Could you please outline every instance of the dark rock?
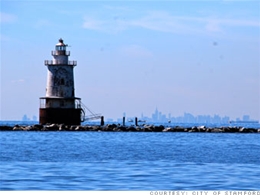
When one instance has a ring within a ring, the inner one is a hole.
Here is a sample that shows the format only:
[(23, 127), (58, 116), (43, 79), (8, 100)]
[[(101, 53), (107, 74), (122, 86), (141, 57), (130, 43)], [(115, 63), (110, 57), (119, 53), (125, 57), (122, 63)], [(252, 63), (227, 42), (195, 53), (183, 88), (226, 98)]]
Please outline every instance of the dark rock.
[(227, 127), (223, 128), (226, 129), (223, 131), (230, 133), (237, 133), (239, 130), (239, 128), (235, 127)]
[(36, 130), (32, 127), (34, 126), (26, 126), (21, 128), (23, 129), (21, 130), (28, 131)]
[(257, 130), (252, 128), (247, 128), (243, 127), (239, 129), (239, 132), (242, 133), (257, 133)]
[(124, 126), (119, 126), (117, 129), (117, 131), (126, 131), (126, 127)]
[(18, 125), (15, 125), (13, 128), (14, 131), (18, 131), (22, 130), (22, 127)]
[(138, 126), (136, 128), (137, 133), (138, 132), (142, 132), (143, 130), (144, 129)]
[(80, 125), (78, 125), (77, 127), (76, 125), (75, 131), (83, 131), (84, 129), (84, 127)]
[(143, 131), (146, 132), (153, 132), (154, 130), (154, 126), (152, 125), (146, 125), (143, 127)]
[(194, 128), (193, 126), (191, 130), (188, 130), (188, 132), (199, 132), (199, 128), (195, 126)]
[(118, 127), (117, 126), (116, 124), (115, 124), (109, 124), (105, 127), (111, 129)]
[(230, 132), (229, 128), (227, 127), (221, 127), (222, 131), (226, 133)]
[(136, 132), (137, 131), (135, 127), (133, 126), (129, 126), (131, 127), (126, 128), (126, 131), (131, 132)]
[(92, 126), (90, 129), (90, 131), (104, 131), (102, 130), (106, 127), (96, 126)]
[(50, 124), (52, 125), (47, 125), (43, 128), (46, 130), (59, 130), (59, 125), (55, 124)]
[(67, 129), (65, 125), (64, 124), (60, 124), (59, 127), (59, 129), (60, 131), (65, 130)]
[(94, 126), (85, 126), (85, 129), (88, 131), (95, 131), (94, 128)]
[(32, 126), (32, 129), (35, 130), (42, 130), (43, 129), (43, 125), (37, 124), (36, 124)]
[(215, 133), (222, 133), (224, 131), (222, 129), (218, 128), (212, 128), (210, 132)]
[(197, 128), (199, 132), (206, 132), (207, 128), (206, 126), (200, 126)]
[(164, 126), (162, 125), (158, 126), (154, 126), (153, 132), (154, 131), (155, 132), (162, 132), (164, 128)]
[(206, 133), (211, 132), (211, 128), (206, 128), (205, 131)]
[(103, 129), (101, 130), (108, 132), (112, 132), (114, 128), (117, 128), (114, 126), (108, 126), (110, 125), (103, 127)]
[(75, 130), (77, 126), (75, 125), (71, 125), (69, 129), (69, 130), (74, 131)]
[(0, 130), (13, 130), (13, 127), (11, 126), (7, 126), (3, 125), (5, 126), (0, 126)]
[[(185, 128), (179, 126), (175, 126), (177, 127), (174, 127), (173, 131), (174, 129), (174, 132), (185, 132)], [(186, 130), (187, 130), (187, 129), (186, 128)]]
[(173, 132), (173, 129), (170, 127), (168, 127), (164, 129), (163, 128), (162, 132)]

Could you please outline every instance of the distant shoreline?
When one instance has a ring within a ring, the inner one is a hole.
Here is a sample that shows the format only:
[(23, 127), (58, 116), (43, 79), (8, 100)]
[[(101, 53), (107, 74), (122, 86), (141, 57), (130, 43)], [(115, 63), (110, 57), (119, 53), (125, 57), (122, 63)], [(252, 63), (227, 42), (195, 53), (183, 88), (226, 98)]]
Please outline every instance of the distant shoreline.
[(259, 123), (259, 121), (255, 120), (251, 120), (253, 121), (231, 121), (228, 123)]
[(102, 126), (98, 125), (70, 125), (58, 124), (42, 125), (36, 124), (34, 125), (0, 125), (0, 131), (39, 131), (43, 132), (52, 131), (56, 131), (87, 132), (186, 132), (193, 133), (191, 132), (210, 133), (260, 133), (260, 128), (237, 127), (213, 127), (201, 126), (183, 127), (179, 126), (169, 127), (161, 125), (145, 125), (135, 126), (133, 125), (129, 126), (125, 126), (118, 124), (110, 124)]

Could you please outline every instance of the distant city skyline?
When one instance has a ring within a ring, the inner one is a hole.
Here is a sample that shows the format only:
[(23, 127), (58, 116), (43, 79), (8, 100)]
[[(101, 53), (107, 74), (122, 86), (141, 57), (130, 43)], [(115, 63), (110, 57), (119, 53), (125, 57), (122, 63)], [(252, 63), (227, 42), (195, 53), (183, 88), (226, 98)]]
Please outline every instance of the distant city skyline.
[[(243, 115), (239, 117), (233, 118), (235, 119), (228, 117), (230, 116), (221, 116), (217, 114), (211, 115), (206, 114), (196, 115), (186, 112), (184, 112), (184, 114), (180, 116), (172, 116), (171, 113), (165, 114), (161, 112), (157, 107), (154, 112), (149, 115), (151, 116), (144, 116), (141, 112), (141, 115), (132, 116), (128, 116), (126, 111), (123, 113), (122, 117), (126, 117), (126, 121), (133, 120), (136, 116), (139, 120), (149, 122), (162, 122), (183, 123), (228, 123), (234, 121), (243, 121), (250, 122), (248, 121), (254, 122), (259, 121), (250, 117), (250, 115), (246, 114)], [(110, 118), (106, 119), (105, 117), (105, 121), (110, 121), (110, 122), (114, 121), (118, 121), (118, 122), (122, 121), (122, 118), (118, 118), (114, 119)]]
[[(179, 116), (174, 116), (173, 117), (171, 113), (166, 114), (161, 112), (157, 107), (154, 112), (155, 113), (150, 113), (150, 115), (146, 116), (142, 113), (138, 115), (134, 116), (127, 116), (126, 112), (123, 113), (121, 119), (120, 117), (114, 118), (106, 118), (106, 116), (103, 117), (105, 117), (105, 121), (116, 122), (120, 122), (122, 121), (122, 117), (125, 117), (127, 121), (130, 120), (134, 120), (135, 116), (136, 117), (140, 120), (148, 122), (162, 122), (183, 123), (228, 123), (234, 121), (252, 121), (254, 122), (259, 121), (250, 117), (250, 115), (246, 114), (239, 116), (235, 118), (231, 118), (228, 116), (221, 116), (217, 114), (211, 115), (206, 114), (196, 115), (186, 112), (182, 113), (184, 114)], [(21, 119), (21, 121), (34, 121), (38, 122), (38, 118), (34, 114), (31, 118), (24, 114)]]

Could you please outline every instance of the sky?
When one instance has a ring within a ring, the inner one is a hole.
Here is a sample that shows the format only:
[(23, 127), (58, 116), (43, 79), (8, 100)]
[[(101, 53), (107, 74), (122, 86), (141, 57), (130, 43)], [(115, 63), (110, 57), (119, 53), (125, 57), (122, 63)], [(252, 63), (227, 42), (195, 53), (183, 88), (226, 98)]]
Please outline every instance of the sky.
[(87, 107), (96, 113), (100, 113), (106, 118), (121, 118), (125, 112), (127, 117), (139, 117), (143, 114), (150, 117), (156, 108), (164, 114), (171, 113), (171, 116), (181, 116), (185, 111), (194, 115), (213, 115), (228, 116), (232, 119), (246, 115), (250, 115), (251, 119), (260, 120), (260, 0), (210, 0), (198, 1), (194, 0), (142, 1), (83, 1), (51, 1), (1, 0), (0, 18), (1, 30), (0, 34), (1, 46), (1, 73), (0, 120), (21, 120), (24, 114), (31, 118), (39, 115), (39, 97), (44, 97), (47, 79), (47, 68), (44, 64), (44, 60), (52, 60), (51, 52), (61, 37), (68, 46), (67, 50), (71, 51), (70, 60), (77, 60), (77, 65), (74, 69), (75, 93)]

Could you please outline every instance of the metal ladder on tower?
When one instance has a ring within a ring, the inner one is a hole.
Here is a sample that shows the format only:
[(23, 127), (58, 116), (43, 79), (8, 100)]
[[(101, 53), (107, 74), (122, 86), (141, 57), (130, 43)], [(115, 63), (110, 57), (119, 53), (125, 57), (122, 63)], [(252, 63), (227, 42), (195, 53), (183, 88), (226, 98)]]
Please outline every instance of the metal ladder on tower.
[[(81, 120), (82, 122), (86, 121), (99, 119), (101, 118), (101, 114), (98, 114), (92, 111), (85, 105), (81, 102), (81, 107), (82, 111), (81, 116)], [(86, 112), (87, 110), (90, 114), (86, 116)]]

